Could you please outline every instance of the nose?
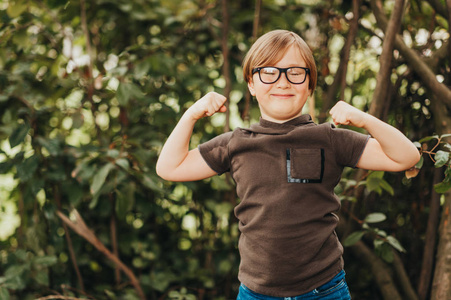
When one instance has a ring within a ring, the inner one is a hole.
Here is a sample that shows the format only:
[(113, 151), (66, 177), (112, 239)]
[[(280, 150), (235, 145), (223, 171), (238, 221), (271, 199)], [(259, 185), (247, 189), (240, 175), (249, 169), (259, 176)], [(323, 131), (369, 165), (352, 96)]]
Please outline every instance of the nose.
[(276, 83), (277, 83), (277, 87), (284, 88), (289, 87), (290, 83), (288, 80), (286, 71), (281, 73), (280, 77)]

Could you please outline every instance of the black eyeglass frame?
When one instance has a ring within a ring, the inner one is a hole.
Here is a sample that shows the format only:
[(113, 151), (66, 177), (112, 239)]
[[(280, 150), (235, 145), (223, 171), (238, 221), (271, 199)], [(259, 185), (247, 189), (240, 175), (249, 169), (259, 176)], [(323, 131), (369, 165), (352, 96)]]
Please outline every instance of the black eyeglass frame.
[[(285, 74), (285, 76), (290, 83), (295, 84), (303, 84), (305, 81), (307, 77), (310, 73), (310, 69), (305, 67), (296, 67), (282, 68), (266, 66), (267, 67), (262, 67), (254, 68), (252, 71), (252, 75), (253, 75), (258, 72), (259, 76), (261, 82), (265, 84), (272, 84), (278, 81), (283, 73)], [(264, 69), (265, 68), (274, 68), (278, 70), (279, 70), (279, 76), (272, 82), (267, 82), (263, 81), (261, 77), (260, 70)], [(293, 69), (294, 68), (300, 68), (306, 71), (305, 76), (303, 81), (299, 83), (292, 82), (289, 78), (287, 72), (289, 69)]]

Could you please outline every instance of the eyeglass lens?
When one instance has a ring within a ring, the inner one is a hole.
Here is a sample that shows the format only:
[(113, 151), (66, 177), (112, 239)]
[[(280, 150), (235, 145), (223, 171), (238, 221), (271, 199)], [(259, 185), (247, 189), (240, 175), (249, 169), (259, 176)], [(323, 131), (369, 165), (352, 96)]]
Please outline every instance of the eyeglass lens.
[(295, 67), (281, 70), (277, 68), (273, 67), (262, 67), (259, 72), (261, 81), (265, 83), (272, 83), (276, 82), (279, 78), (281, 74), (279, 73), (284, 72), (290, 82), (297, 84), (303, 83), (306, 79), (307, 71), (306, 69), (299, 67)]

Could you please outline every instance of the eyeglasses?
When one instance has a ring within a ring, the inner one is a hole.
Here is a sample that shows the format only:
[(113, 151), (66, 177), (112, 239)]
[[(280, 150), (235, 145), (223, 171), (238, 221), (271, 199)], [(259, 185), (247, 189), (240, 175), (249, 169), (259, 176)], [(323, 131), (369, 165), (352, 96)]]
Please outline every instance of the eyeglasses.
[(301, 84), (305, 82), (307, 76), (310, 72), (309, 68), (299, 67), (282, 68), (272, 67), (261, 67), (252, 69), (252, 75), (258, 72), (261, 81), (266, 84), (270, 84), (274, 83), (280, 79), (282, 73), (284, 73), (288, 81), (293, 84)]

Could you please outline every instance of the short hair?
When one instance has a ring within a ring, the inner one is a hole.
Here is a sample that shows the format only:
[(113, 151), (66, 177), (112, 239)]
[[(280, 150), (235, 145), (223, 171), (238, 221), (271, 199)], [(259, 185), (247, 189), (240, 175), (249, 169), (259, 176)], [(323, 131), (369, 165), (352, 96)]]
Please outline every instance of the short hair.
[(285, 30), (273, 30), (263, 35), (255, 41), (243, 60), (243, 71), (244, 79), (249, 83), (252, 78), (252, 70), (257, 67), (268, 66), (275, 63), (280, 60), (289, 48), (292, 45), (296, 46), (300, 52), (303, 59), (306, 63), (306, 67), (310, 69), (309, 80), (309, 89), (312, 94), (316, 87), (317, 79), (317, 70), (313, 55), (311, 50), (305, 41), (297, 34), (291, 31)]

